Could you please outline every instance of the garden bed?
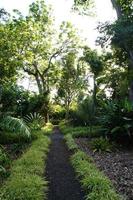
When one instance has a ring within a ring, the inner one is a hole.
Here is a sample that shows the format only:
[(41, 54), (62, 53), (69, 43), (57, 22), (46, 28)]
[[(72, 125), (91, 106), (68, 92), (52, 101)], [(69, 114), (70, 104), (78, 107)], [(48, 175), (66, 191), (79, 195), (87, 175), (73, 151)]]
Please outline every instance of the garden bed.
[(114, 152), (103, 153), (93, 152), (89, 146), (87, 138), (77, 138), (79, 139), (75, 139), (76, 143), (80, 148), (82, 150), (88, 154), (88, 155), (93, 157), (93, 158), (96, 163), (97, 167), (105, 173), (110, 179), (118, 192), (124, 196), (124, 200), (133, 200), (133, 150), (131, 150), (121, 149)]
[(11, 172), (10, 176), (5, 183), (1, 188), (0, 193), (0, 199), (3, 200), (9, 200), (13, 199), (16, 200), (20, 199), (33, 200), (39, 199), (38, 200), (46, 199), (47, 181), (46, 181), (44, 176), (45, 168), (45, 162), (47, 157), (47, 153), (49, 148), (50, 139), (46, 136), (44, 136), (42, 131), (38, 132), (38, 138), (34, 141), (33, 141), (31, 146), (20, 158), (16, 160), (12, 163)]

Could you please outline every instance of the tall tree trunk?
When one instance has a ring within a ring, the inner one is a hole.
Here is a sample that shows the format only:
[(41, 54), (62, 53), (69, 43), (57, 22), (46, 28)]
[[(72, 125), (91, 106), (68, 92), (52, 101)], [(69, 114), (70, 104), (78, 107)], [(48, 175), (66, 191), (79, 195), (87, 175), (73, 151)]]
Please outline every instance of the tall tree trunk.
[(39, 94), (42, 94), (43, 93), (41, 81), (40, 80), (38, 74), (36, 74), (35, 78), (37, 83)]
[(117, 17), (118, 18), (122, 17), (122, 14), (121, 7), (118, 3), (117, 0), (111, 0), (112, 4), (116, 11)]
[[(128, 63), (129, 71), (130, 74), (129, 75), (130, 78), (129, 83), (129, 98), (132, 103), (133, 103), (133, 51), (129, 49), (129, 48), (126, 43), (124, 44), (127, 54), (128, 52), (129, 60), (129, 65)], [(115, 8), (117, 14), (117, 18), (120, 19), (121, 19), (123, 14), (122, 12), (121, 5), (116, 1), (118, 0), (111, 0), (112, 3), (114, 8)]]

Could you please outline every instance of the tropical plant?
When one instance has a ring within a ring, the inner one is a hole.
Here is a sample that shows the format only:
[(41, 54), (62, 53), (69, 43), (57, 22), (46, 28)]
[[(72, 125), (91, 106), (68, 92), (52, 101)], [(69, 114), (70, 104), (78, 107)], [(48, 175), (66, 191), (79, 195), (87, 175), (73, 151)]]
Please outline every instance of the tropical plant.
[(89, 143), (94, 152), (98, 151), (99, 152), (110, 152), (112, 149), (112, 145), (109, 141), (108, 139), (102, 137), (98, 138), (92, 139), (93, 140)]
[(22, 119), (11, 117), (13, 116), (7, 116), (0, 118), (0, 127), (2, 130), (6, 130), (20, 134), (24, 135), (28, 137), (30, 137), (31, 133), (30, 135), (30, 130), (29, 128)]
[(103, 126), (104, 134), (110, 137), (114, 137), (113, 138), (117, 137), (121, 137), (125, 135), (126, 135), (129, 137), (133, 136), (132, 135), (133, 127), (132, 116), (132, 112), (133, 108), (131, 103), (126, 100), (122, 102), (112, 101), (107, 101), (107, 102), (103, 104), (102, 111), (101, 116), (100, 114), (99, 121), (102, 126)]
[(36, 130), (41, 129), (41, 127), (43, 127), (45, 123), (45, 120), (43, 116), (39, 113), (35, 113), (37, 112), (33, 113), (29, 113), (31, 114), (25, 116), (24, 119), (24, 120), (28, 125), (28, 127), (29, 125), (31, 129)]

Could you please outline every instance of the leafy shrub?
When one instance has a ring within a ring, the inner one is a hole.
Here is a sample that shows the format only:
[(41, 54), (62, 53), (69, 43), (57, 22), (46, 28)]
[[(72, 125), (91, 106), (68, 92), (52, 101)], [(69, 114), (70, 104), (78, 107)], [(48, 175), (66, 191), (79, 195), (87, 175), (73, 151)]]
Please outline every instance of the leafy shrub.
[(11, 161), (8, 155), (5, 153), (3, 148), (0, 148), (0, 175), (1, 177), (5, 177), (5, 176), (9, 175), (9, 169), (11, 162)]
[(133, 124), (132, 120), (133, 114), (133, 106), (126, 100), (121, 102), (113, 101), (108, 101), (104, 103), (103, 103), (102, 107), (101, 116), (100, 115), (99, 120), (100, 123), (103, 127), (103, 134), (109, 136), (107, 137), (111, 137), (113, 139), (124, 137), (124, 136), (131, 137), (133, 132)]
[(43, 116), (39, 113), (33, 112), (35, 113), (30, 113), (30, 114), (25, 116), (24, 119), (24, 120), (28, 125), (31, 129), (32, 130), (38, 130), (42, 128), (44, 126), (45, 122), (44, 117), (41, 117)]
[(9, 82), (2, 85), (2, 89), (1, 102), (3, 106), (2, 107), (1, 111), (4, 112), (11, 112), (16, 116), (21, 116), (28, 111), (29, 103), (29, 99), (30, 95), (28, 91), (25, 91), (23, 87), (21, 86), (19, 86), (14, 83)]
[(101, 137), (99, 138), (92, 139), (92, 141), (90, 142), (91, 148), (95, 151), (97, 151), (102, 152), (100, 151), (104, 152), (103, 151), (106, 152), (113, 150), (112, 149), (112, 145), (109, 141), (108, 139)]
[(30, 138), (24, 135), (18, 134), (19, 133), (14, 133), (7, 131), (3, 131), (1, 132), (0, 133), (0, 144), (6, 144), (21, 143), (27, 143), (31, 142), (31, 139), (34, 139), (33, 133)]
[(16, 132), (14, 133), (22, 135), (29, 137), (31, 136), (30, 130), (29, 128), (22, 119), (16, 118), (9, 116), (1, 117), (0, 115), (0, 125), (3, 131), (4, 130), (11, 131), (12, 133)]
[(16, 143), (12, 145), (11, 144), (10, 151), (15, 155), (17, 155), (22, 154), (28, 145), (29, 144), (24, 143), (20, 142), (22, 143)]
[(65, 117), (66, 112), (65, 108), (61, 107), (63, 106), (57, 105), (51, 105), (50, 114), (50, 121), (54, 124), (56, 125), (60, 123)]
[(64, 130), (68, 127), (69, 123), (67, 120), (62, 120), (61, 122), (60, 120), (59, 126), (61, 130), (63, 130), (64, 133)]
[(48, 122), (50, 123), (46, 123), (46, 124), (42, 129), (45, 135), (48, 135), (52, 133), (53, 129), (53, 127), (54, 127), (52, 123)]

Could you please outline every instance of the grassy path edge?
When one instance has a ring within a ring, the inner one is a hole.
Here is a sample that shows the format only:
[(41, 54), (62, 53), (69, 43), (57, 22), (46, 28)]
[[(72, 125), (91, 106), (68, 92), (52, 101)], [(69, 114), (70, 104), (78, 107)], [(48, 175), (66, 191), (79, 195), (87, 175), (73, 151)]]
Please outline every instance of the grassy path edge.
[(44, 175), (45, 171), (47, 154), (49, 150), (50, 139), (46, 136), (45, 137), (42, 130), (37, 133), (38, 137), (35, 141), (34, 140), (31, 146), (27, 152), (23, 154), (21, 158), (13, 162), (13, 165), (11, 170), (11, 174), (1, 189), (0, 194), (0, 200), (44, 200), (46, 199), (47, 187), (47, 182), (45, 179)]
[(79, 149), (73, 138), (71, 134), (67, 134), (65, 137), (65, 140), (67, 145), (70, 151), (71, 150), (73, 152), (71, 158), (71, 162), (80, 181), (82, 186), (86, 193), (86, 200), (122, 200), (123, 198), (119, 195), (116, 192), (111, 182), (96, 166), (92, 158), (87, 155), (87, 154), (80, 150)]

